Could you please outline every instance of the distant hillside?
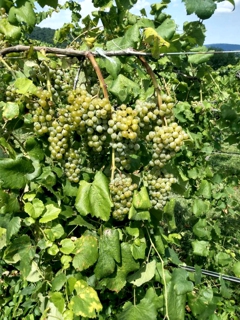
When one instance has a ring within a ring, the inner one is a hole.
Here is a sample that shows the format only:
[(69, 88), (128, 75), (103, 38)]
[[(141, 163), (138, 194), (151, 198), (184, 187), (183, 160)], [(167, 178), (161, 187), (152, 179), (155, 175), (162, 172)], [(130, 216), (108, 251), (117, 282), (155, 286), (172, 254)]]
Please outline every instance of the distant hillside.
[(37, 40), (46, 43), (53, 44), (53, 39), (55, 31), (54, 29), (48, 28), (35, 27), (33, 31), (29, 36), (30, 39)]
[(208, 44), (205, 46), (210, 47), (219, 48), (223, 50), (224, 51), (231, 51), (240, 50), (240, 45), (238, 44), (229, 44), (219, 43), (215, 43), (213, 44)]

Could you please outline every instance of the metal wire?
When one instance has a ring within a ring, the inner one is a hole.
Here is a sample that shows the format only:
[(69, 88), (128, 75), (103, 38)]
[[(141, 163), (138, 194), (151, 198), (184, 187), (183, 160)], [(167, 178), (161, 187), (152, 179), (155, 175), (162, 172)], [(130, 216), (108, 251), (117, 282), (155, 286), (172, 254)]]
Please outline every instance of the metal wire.
[[(204, 269), (201, 269), (201, 272), (202, 274), (217, 278), (221, 278), (228, 281), (238, 283), (240, 284), (240, 278), (232, 276), (224, 275), (213, 271), (209, 271)], [(190, 266), (179, 265), (179, 267), (188, 271), (192, 272), (196, 272), (195, 268)]]

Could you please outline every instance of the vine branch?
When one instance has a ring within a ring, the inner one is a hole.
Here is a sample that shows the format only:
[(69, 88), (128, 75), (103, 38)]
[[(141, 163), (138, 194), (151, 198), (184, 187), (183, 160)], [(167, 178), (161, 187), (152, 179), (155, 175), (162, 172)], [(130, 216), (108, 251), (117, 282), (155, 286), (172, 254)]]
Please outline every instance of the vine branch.
[[(9, 53), (18, 52), (23, 52), (27, 51), (31, 48), (35, 51), (44, 51), (47, 53), (51, 53), (59, 55), (75, 57), (86, 56), (86, 51), (82, 50), (77, 50), (69, 48), (65, 48), (65, 49), (53, 47), (39, 46), (31, 46), (17, 45), (15, 46), (7, 47), (0, 50), (0, 56), (4, 56)], [(109, 57), (114, 56), (152, 56), (151, 52), (138, 51), (131, 48), (125, 48), (127, 49), (108, 51), (104, 51), (104, 54)], [(170, 55), (180, 55), (213, 54), (217, 54), (240, 53), (240, 50), (233, 51), (220, 51), (198, 52), (173, 52), (161, 53), (158, 58)], [(101, 56), (101, 54), (96, 51), (90, 51), (95, 56)]]
[(151, 78), (153, 83), (153, 85), (157, 95), (158, 104), (159, 108), (160, 108), (162, 104), (161, 91), (160, 91), (161, 89), (157, 81), (157, 79), (152, 69), (148, 63), (143, 56), (139, 56), (138, 58), (144, 67)]
[(85, 55), (90, 61), (98, 77), (99, 82), (102, 89), (103, 90), (104, 98), (109, 99), (108, 93), (107, 90), (107, 86), (103, 77), (100, 69), (95, 59), (93, 54), (91, 52), (87, 52)]

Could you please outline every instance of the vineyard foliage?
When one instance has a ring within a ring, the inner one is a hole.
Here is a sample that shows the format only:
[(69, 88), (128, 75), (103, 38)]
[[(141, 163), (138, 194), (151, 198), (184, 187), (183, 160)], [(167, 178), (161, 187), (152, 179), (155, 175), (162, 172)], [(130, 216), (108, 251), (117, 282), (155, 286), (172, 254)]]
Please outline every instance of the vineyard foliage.
[[(0, 277), (0, 320), (19, 319), (23, 320), (46, 319), (78, 320), (84, 319), (152, 320), (157, 319), (180, 320), (189, 319), (212, 320), (239, 319), (240, 262), (239, 201), (239, 170), (221, 170), (212, 163), (212, 155), (233, 148), (239, 157), (240, 99), (239, 64), (225, 66), (215, 70), (207, 63), (212, 55), (204, 45), (205, 31), (204, 20), (212, 16), (219, 1), (210, 0), (204, 1), (184, 0), (187, 14), (195, 13), (199, 20), (185, 23), (180, 34), (174, 20), (165, 11), (171, 0), (164, 0), (151, 6), (151, 11), (148, 15), (143, 7), (137, 16), (134, 7), (138, 0), (92, 0), (96, 10), (86, 17), (81, 17), (81, 4), (69, 0), (62, 5), (56, 0), (0, 0), (0, 78)], [(83, 56), (77, 55), (47, 53), (47, 49), (36, 47), (43, 44), (29, 38), (34, 27), (56, 10), (71, 10), (71, 20), (55, 32), (53, 46), (84, 52)], [(203, 274), (202, 269), (219, 273), (217, 278)], [(186, 266), (195, 267), (194, 273), (187, 271)], [(108, 55), (112, 51), (120, 51), (119, 55)], [(192, 56), (183, 52), (196, 52)], [(173, 52), (182, 54), (168, 55)]]

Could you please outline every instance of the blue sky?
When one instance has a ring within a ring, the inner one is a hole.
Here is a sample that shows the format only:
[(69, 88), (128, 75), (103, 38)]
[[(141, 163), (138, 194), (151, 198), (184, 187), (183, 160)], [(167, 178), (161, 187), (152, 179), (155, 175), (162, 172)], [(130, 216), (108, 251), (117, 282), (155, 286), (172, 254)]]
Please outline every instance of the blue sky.
[[(218, 7), (213, 16), (204, 22), (207, 30), (205, 44), (220, 43), (225, 43), (240, 44), (240, 0), (235, 0), (236, 6), (235, 10), (233, 12), (233, 7), (228, 1), (224, 1), (218, 4)], [(168, 7), (164, 12), (170, 14), (177, 24), (180, 33), (184, 22), (198, 20), (198, 18), (194, 15), (186, 15), (185, 7), (181, 0), (172, 0)], [(70, 22), (70, 11), (64, 11), (59, 13), (53, 13), (52, 17), (42, 22), (39, 26), (54, 28), (52, 29), (60, 28), (64, 22)], [(159, 2), (155, 0), (139, 0), (134, 8), (134, 13), (138, 13), (140, 8), (145, 8), (147, 12), (149, 12), (151, 4)], [(82, 5), (82, 16), (84, 17), (92, 11), (97, 9), (93, 7), (91, 0), (76, 0)], [(60, 0), (60, 3), (64, 4), (65, 0)], [(202, 0), (195, 0), (200, 1)]]

